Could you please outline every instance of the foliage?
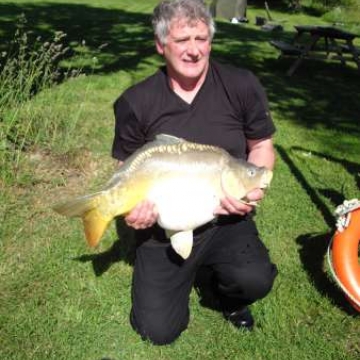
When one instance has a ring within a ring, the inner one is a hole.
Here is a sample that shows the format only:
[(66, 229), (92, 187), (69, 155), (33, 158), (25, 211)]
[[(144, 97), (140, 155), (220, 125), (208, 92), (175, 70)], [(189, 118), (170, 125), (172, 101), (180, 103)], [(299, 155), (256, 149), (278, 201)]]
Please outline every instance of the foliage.
[(311, 2), (310, 4), (315, 7), (322, 7), (326, 9), (330, 9), (336, 7), (352, 7), (356, 5), (357, 5), (357, 0), (310, 0)]
[(36, 93), (44, 89), (52, 86), (60, 76), (57, 66), (58, 61), (68, 50), (68, 48), (63, 48), (61, 41), (66, 35), (61, 32), (55, 32), (54, 38), (52, 42), (42, 42), (40, 37), (36, 38), (35, 41), (30, 40), (31, 33), (26, 31), (25, 27), (26, 23), (26, 19), (23, 14), (16, 22), (17, 28), (15, 35), (8, 52), (2, 51), (2, 61), (0, 64), (0, 102), (2, 110), (15, 107), (19, 104), (30, 99)]
[(36, 106), (30, 102), (35, 95), (49, 89), (59, 82), (61, 78), (65, 80), (78, 75), (80, 71), (74, 70), (66, 74), (59, 66), (59, 62), (69, 52), (69, 47), (64, 46), (63, 41), (67, 35), (61, 31), (55, 31), (52, 39), (44, 42), (38, 35), (35, 39), (32, 33), (26, 29), (27, 20), (23, 13), (16, 21), (16, 32), (8, 50), (2, 52), (0, 66), (0, 150), (2, 162), (2, 169), (9, 168), (8, 162), (17, 162), (20, 153), (33, 147), (40, 142), (49, 143), (59, 126), (57, 120), (47, 116), (43, 111), (39, 112)]
[(331, 23), (336, 24), (340, 26), (346, 26), (348, 29), (356, 34), (360, 34), (360, 3), (359, 6), (351, 7), (344, 7), (338, 6), (331, 9), (331, 10), (324, 14), (323, 19)]

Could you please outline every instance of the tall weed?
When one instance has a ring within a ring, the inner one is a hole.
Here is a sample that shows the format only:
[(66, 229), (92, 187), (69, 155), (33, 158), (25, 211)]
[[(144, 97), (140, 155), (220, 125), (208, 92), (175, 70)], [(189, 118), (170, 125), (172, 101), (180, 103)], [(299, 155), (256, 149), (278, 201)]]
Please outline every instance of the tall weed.
[(21, 153), (38, 144), (45, 133), (51, 140), (51, 133), (57, 129), (51, 117), (44, 121), (44, 118), (34, 111), (30, 100), (38, 93), (53, 86), (62, 79), (72, 76), (77, 76), (80, 71), (66, 72), (60, 68), (59, 63), (70, 49), (63, 44), (66, 34), (60, 31), (55, 32), (51, 40), (43, 42), (40, 37), (33, 38), (32, 32), (26, 30), (27, 19), (22, 15), (17, 23), (17, 28), (8, 51), (2, 53), (0, 60), (0, 149), (2, 174), (1, 179), (12, 178), (12, 174), (17, 167)]

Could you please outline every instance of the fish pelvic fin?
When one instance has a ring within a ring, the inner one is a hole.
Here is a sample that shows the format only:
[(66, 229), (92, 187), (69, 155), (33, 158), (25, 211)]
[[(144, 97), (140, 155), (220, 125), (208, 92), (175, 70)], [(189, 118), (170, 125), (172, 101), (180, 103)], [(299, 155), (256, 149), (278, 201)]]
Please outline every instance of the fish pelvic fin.
[(191, 230), (187, 230), (185, 231), (177, 232), (175, 233), (170, 237), (171, 245), (176, 253), (179, 254), (185, 261), (190, 255), (192, 250), (193, 244), (193, 231)]
[(105, 193), (106, 192), (99, 192), (94, 194), (81, 197), (63, 203), (55, 204), (52, 208), (55, 212), (68, 217), (81, 217), (83, 221), (85, 235), (89, 246), (94, 247), (98, 244), (101, 238), (112, 219), (111, 215), (107, 216), (100, 211), (99, 206)]

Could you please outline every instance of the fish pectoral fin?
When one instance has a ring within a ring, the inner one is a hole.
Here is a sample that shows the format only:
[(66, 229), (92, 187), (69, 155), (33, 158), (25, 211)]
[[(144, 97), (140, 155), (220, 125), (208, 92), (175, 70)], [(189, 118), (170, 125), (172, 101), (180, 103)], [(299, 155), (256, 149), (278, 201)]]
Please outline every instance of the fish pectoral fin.
[(86, 238), (89, 246), (93, 247), (97, 246), (101, 238), (108, 226), (111, 220), (106, 218), (95, 208), (85, 213), (82, 217), (84, 228)]
[(180, 255), (185, 260), (189, 257), (192, 250), (193, 244), (193, 231), (191, 230), (186, 230), (188, 231), (183, 231), (175, 233), (170, 237), (171, 245), (176, 253)]

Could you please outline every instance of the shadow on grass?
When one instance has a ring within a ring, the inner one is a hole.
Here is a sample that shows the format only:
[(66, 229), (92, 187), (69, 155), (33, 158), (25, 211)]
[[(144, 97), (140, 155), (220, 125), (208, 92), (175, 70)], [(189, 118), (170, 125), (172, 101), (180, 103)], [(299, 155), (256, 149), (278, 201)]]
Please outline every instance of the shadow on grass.
[[(248, 68), (258, 75), (267, 92), (271, 107), (284, 119), (310, 130), (315, 129), (320, 126), (324, 128), (360, 136), (360, 128), (359, 111), (357, 102), (352, 100), (354, 95), (358, 93), (358, 89), (360, 78), (360, 73), (358, 69), (349, 65), (343, 66), (337, 61), (305, 60), (292, 77), (286, 76), (286, 72), (295, 60), (291, 58), (278, 59), (278, 52), (267, 43), (272, 39), (288, 39), (293, 37), (294, 33), (293, 29), (288, 27), (284, 32), (267, 32), (244, 26), (236, 26), (226, 23), (218, 23), (218, 31), (214, 40), (213, 56), (220, 61), (230, 63), (236, 66)], [(319, 138), (319, 142), (325, 140)]]
[[(360, 188), (360, 162), (356, 163), (348, 160), (345, 158), (346, 154), (343, 155), (345, 157), (337, 158), (329, 154), (325, 154), (321, 153), (308, 149), (303, 148), (301, 147), (295, 146), (290, 149), (297, 151), (305, 152), (306, 153), (311, 152), (312, 155), (327, 159), (328, 161), (339, 164), (344, 167), (344, 168), (349, 174), (353, 175), (358, 188)], [(331, 190), (328, 196), (336, 206), (340, 204), (344, 201), (344, 198), (340, 198), (338, 195), (333, 193), (333, 196), (331, 196)]]
[[(216, 34), (213, 45), (213, 57), (219, 61), (231, 63), (236, 66), (248, 68), (258, 75), (266, 89), (270, 100), (278, 112), (285, 118), (309, 129), (321, 125), (327, 128), (360, 135), (360, 131), (357, 101), (352, 100), (357, 93), (360, 76), (356, 68), (331, 62), (305, 60), (291, 79), (284, 74), (294, 59), (277, 59), (279, 53), (267, 43), (273, 38), (291, 39), (295, 31), (290, 23), (280, 33), (263, 31), (259, 28), (234, 24), (218, 20)], [(45, 41), (51, 39), (54, 32), (61, 30), (67, 34), (66, 40), (73, 50), (70, 54), (66, 64), (76, 64), (82, 57), (88, 60), (82, 65), (84, 73), (106, 74), (118, 71), (135, 72), (140, 68), (148, 67), (150, 72), (156, 68), (156, 57), (150, 18), (150, 14), (130, 12), (123, 9), (111, 9), (88, 6), (83, 4), (53, 3), (29, 4), (0, 3), (0, 51), (5, 50), (6, 46), (13, 40), (17, 18), (24, 13), (28, 21), (26, 27), (31, 30), (33, 40), (39, 35)], [(91, 61), (94, 57), (99, 60), (94, 66)], [(263, 9), (263, 3), (258, 7)]]
[(309, 278), (321, 295), (328, 298), (340, 309), (350, 315), (357, 316), (359, 315), (346, 299), (344, 294), (336, 284), (334, 280), (330, 279), (328, 274), (324, 269), (324, 262), (327, 255), (327, 249), (333, 233), (326, 233), (324, 234), (305, 234), (297, 238), (296, 241), (301, 247), (299, 251), (300, 258), (307, 273)]
[[(95, 72), (104, 73), (119, 70), (128, 70), (136, 68), (139, 61), (154, 53), (153, 37), (149, 14), (145, 14), (128, 12), (123, 10), (100, 8), (79, 4), (60, 3), (56, 4), (44, 3), (33, 4), (29, 3), (23, 3), (19, 5), (9, 3), (0, 5), (0, 40), (0, 50), (4, 51), (14, 38), (17, 20), (23, 13), (27, 21), (24, 30), (28, 32), (30, 43), (39, 37), (45, 42), (51, 40), (55, 31), (65, 32), (67, 45), (71, 46), (72, 52), (68, 55), (71, 59), (77, 56), (89, 59), (97, 57), (101, 64), (95, 68)], [(88, 65), (84, 64), (82, 69), (84, 73), (95, 73), (90, 61)]]
[[(306, 192), (315, 206), (319, 209), (326, 223), (329, 227), (333, 227), (334, 223), (334, 217), (332, 213), (325, 204), (322, 200), (317, 193), (316, 189), (313, 188), (306, 179), (299, 168), (295, 164), (290, 157), (285, 149), (279, 145), (275, 145), (276, 149), (278, 153), (282, 159), (287, 165), (295, 178)], [(344, 199), (342, 198), (341, 204)]]
[[(97, 254), (85, 255), (75, 258), (75, 260), (82, 262), (92, 262), (95, 275), (100, 276), (107, 271), (114, 264), (121, 261), (133, 266), (135, 261), (135, 254), (137, 246), (150, 238), (153, 229), (138, 230), (135, 235), (135, 231), (126, 225), (125, 220), (121, 217), (115, 218), (116, 232), (118, 236), (118, 239), (114, 241), (111, 247), (105, 251)], [(179, 255), (175, 253), (166, 237), (164, 230), (159, 227), (155, 227), (155, 238), (161, 241), (165, 241), (168, 245), (166, 250), (170, 261), (179, 265), (179, 267), (184, 260)]]
[(118, 262), (123, 261), (128, 264), (133, 265), (135, 257), (135, 241), (133, 233), (131, 229), (127, 227), (123, 219), (118, 217), (115, 221), (116, 225), (116, 231), (118, 235), (118, 239), (114, 241), (111, 247), (105, 251), (97, 254), (83, 255), (74, 259), (74, 260), (82, 262), (91, 262), (93, 267), (94, 272), (96, 276), (101, 276), (111, 268), (111, 266)]
[[(324, 269), (324, 262), (327, 256), (327, 250), (332, 236), (332, 232), (321, 234), (305, 234), (298, 237), (296, 241), (300, 246), (299, 255), (304, 268), (307, 273), (309, 278), (319, 292), (324, 296), (329, 297), (334, 304), (345, 312), (351, 315), (356, 315), (357, 313), (346, 299), (343, 292), (339, 288), (334, 281), (330, 279), (328, 274)], [(329, 227), (333, 229), (335, 221), (334, 216), (318, 194), (316, 189), (312, 187), (284, 149), (277, 145), (276, 148), (282, 160), (286, 163), (296, 179), (307, 193), (314, 204), (323, 216), (324, 220)], [(342, 164), (348, 172), (356, 177), (360, 169), (360, 165), (355, 163), (346, 161), (322, 154), (314, 152), (315, 155), (325, 157), (330, 161)], [(334, 205), (339, 205), (345, 200), (343, 195), (336, 191), (331, 189), (322, 190), (322, 194), (332, 201)], [(307, 149), (296, 147), (293, 149), (304, 151), (310, 151)]]

